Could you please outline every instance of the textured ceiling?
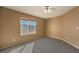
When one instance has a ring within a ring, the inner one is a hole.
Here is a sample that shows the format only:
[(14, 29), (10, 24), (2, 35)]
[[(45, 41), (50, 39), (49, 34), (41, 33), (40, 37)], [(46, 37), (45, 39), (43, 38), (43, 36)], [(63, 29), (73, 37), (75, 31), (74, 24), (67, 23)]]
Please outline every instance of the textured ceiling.
[(74, 6), (50, 6), (52, 7), (56, 9), (56, 10), (53, 11), (53, 9), (51, 12), (47, 13), (44, 12), (43, 7), (44, 6), (4, 6), (4, 7), (18, 11), (28, 14), (42, 18), (44, 18), (44, 19), (53, 17), (60, 16), (64, 14), (70, 10), (74, 8)]

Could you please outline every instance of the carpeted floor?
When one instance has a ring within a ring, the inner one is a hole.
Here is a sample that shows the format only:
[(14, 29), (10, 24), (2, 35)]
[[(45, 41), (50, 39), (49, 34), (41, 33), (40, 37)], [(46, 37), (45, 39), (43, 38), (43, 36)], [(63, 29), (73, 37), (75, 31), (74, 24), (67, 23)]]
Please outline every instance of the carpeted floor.
[(79, 52), (79, 50), (77, 49), (65, 42), (54, 38), (53, 39), (49, 38), (41, 38), (43, 39), (36, 40), (34, 45), (33, 50), (32, 52), (35, 53), (72, 53)]
[(46, 37), (48, 38), (42, 38), (29, 43), (26, 43), (18, 45), (8, 48), (0, 50), (1, 53), (79, 53), (79, 49), (77, 49), (65, 42), (54, 38), (53, 39)]

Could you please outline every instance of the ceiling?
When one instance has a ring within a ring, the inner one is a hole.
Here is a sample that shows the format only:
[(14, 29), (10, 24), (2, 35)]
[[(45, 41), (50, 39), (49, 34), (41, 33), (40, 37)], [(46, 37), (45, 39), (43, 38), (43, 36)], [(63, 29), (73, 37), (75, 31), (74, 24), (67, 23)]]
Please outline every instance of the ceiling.
[(56, 9), (56, 10), (53, 11), (53, 9), (51, 12), (47, 13), (44, 12), (43, 7), (45, 6), (4, 6), (4, 7), (14, 10), (22, 12), (28, 14), (39, 17), (44, 19), (53, 17), (60, 16), (64, 14), (75, 7), (76, 6), (50, 6), (52, 7)]

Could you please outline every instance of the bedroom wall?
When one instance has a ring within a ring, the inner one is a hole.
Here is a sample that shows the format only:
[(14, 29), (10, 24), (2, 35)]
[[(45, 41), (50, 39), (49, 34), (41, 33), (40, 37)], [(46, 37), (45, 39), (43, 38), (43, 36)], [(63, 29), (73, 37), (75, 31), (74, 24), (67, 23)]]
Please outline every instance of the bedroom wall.
[[(0, 14), (1, 12), (1, 7), (0, 9)], [(1, 21), (0, 23), (0, 28), (1, 26)], [(0, 29), (0, 34), (1, 32), (1, 27)], [(1, 33), (0, 36), (1, 38)], [(1, 16), (1, 13), (0, 15)], [(1, 20), (1, 17), (0, 18)]]
[(63, 15), (62, 19), (63, 17), (64, 23), (64, 40), (71, 43), (71, 44), (79, 49), (79, 7), (77, 7), (68, 12), (64, 15)]
[[(17, 43), (27, 42), (34, 39), (40, 38), (44, 36), (44, 20), (40, 18), (26, 14), (16, 11), (12, 10), (2, 7), (0, 7), (0, 46), (1, 48), (6, 47), (12, 45), (19, 44)], [(20, 24), (19, 23), (20, 17), (22, 17), (32, 19), (36, 21), (37, 23), (37, 28), (36, 26), (37, 30), (37, 33), (32, 35), (28, 36), (21, 37), (20, 34)], [(1, 35), (2, 35), (2, 36), (1, 37)]]
[(47, 19), (46, 22), (46, 36), (54, 38), (63, 38), (64, 33), (63, 32), (63, 22), (61, 18), (62, 17), (53, 17), (55, 18)]
[(77, 7), (69, 11), (62, 16), (56, 17), (49, 19), (46, 20), (46, 33), (48, 37), (50, 37), (54, 38), (55, 36), (55, 38), (63, 40), (71, 44), (75, 47), (79, 49), (79, 7)]

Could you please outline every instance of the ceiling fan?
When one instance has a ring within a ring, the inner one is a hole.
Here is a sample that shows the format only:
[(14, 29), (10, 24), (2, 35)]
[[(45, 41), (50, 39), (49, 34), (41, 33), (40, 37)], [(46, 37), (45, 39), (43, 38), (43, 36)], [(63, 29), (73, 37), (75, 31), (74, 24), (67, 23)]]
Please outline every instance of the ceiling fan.
[(57, 10), (53, 7), (51, 6), (44, 6), (43, 9), (45, 13), (49, 13), (49, 12)]

